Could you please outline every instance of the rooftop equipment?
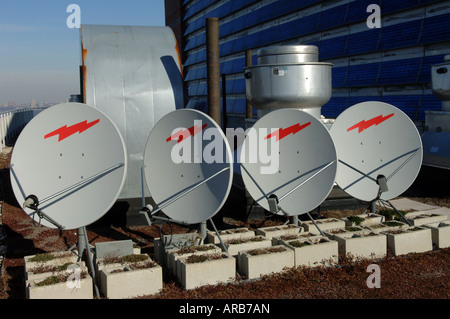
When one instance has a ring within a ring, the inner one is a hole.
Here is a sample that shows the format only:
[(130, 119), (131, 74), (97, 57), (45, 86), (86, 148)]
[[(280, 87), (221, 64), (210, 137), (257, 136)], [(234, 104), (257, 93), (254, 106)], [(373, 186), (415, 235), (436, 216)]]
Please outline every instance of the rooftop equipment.
[(309, 113), (320, 120), (321, 114), (321, 107), (330, 100), (332, 92), (332, 63), (319, 62), (318, 57), (319, 53), (318, 47), (310, 45), (289, 45), (264, 48), (257, 51), (257, 65), (245, 67), (246, 91), (246, 96), (249, 102), (257, 108), (259, 117), (271, 110), (282, 108), (297, 108)]
[(149, 133), (155, 124), (168, 113), (184, 106), (181, 64), (176, 39), (170, 27), (82, 25), (81, 30), (83, 83), (84, 102), (108, 115), (118, 128), (127, 146), (127, 155), (129, 164), (124, 187), (118, 199), (141, 198), (141, 170), (144, 157), (143, 153)]
[(257, 108), (259, 119), (252, 128), (257, 135), (266, 134), (263, 139), (259, 135), (257, 147), (270, 150), (272, 157), (277, 155), (279, 162), (278, 171), (268, 174), (263, 172), (262, 167), (267, 165), (260, 157), (256, 163), (248, 162), (251, 135), (247, 134), (240, 156), (241, 160), (240, 167), (245, 186), (255, 202), (271, 212), (293, 217), (293, 222), (296, 223), (297, 215), (307, 213), (312, 220), (309, 211), (320, 205), (326, 198), (333, 187), (337, 165), (337, 156), (333, 141), (328, 130), (321, 122), (321, 107), (329, 101), (332, 91), (332, 83), (331, 78), (332, 64), (318, 61), (319, 50), (315, 45), (290, 45), (264, 48), (257, 51), (258, 65), (244, 68), (246, 83), (246, 95), (249, 102)]
[(336, 146), (339, 162), (336, 183), (351, 196), (364, 201), (374, 203), (378, 200), (388, 201), (400, 195), (409, 188), (416, 178), (421, 168), (423, 154), (422, 145), (419, 133), (415, 125), (407, 115), (397, 108), (389, 104), (376, 101), (370, 101), (354, 105), (340, 114), (331, 127), (330, 132)]
[(425, 111), (426, 115), (426, 120), (425, 124), (426, 130), (422, 136), (422, 140), (424, 147), (424, 165), (442, 168), (446, 169), (450, 169), (450, 55), (444, 56), (444, 63), (431, 66), (431, 78), (432, 92), (438, 99), (442, 101), (441, 111)]

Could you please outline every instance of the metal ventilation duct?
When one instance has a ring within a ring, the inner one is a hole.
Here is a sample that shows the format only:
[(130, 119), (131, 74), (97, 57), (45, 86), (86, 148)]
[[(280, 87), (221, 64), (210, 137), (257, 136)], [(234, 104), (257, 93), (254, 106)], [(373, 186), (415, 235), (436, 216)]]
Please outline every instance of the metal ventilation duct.
[(293, 46), (276, 46), (261, 49), (257, 51), (258, 65), (245, 68), (246, 90), (246, 95), (249, 102), (259, 110), (270, 110), (282, 108), (296, 108), (301, 109), (311, 114), (317, 118), (321, 118), (321, 107), (328, 102), (331, 97), (332, 89), (331, 73), (332, 69), (332, 63), (318, 62), (318, 56), (319, 52), (317, 46), (307, 45), (295, 45)]
[(84, 102), (89, 105), (102, 111), (111, 118), (118, 128), (125, 141), (128, 155), (128, 165), (127, 178), (120, 199), (129, 198), (142, 198), (142, 185), (141, 170), (143, 163), (143, 152), (149, 135), (153, 127), (163, 116), (176, 109), (184, 107), (182, 82), (181, 65), (176, 39), (171, 29), (166, 27), (126, 26), (82, 25), (81, 29), (83, 81)]

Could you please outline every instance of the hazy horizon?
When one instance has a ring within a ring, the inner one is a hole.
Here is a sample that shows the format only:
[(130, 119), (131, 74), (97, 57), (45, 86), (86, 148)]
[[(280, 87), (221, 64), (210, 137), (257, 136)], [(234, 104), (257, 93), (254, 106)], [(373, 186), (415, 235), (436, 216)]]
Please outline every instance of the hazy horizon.
[(0, 15), (0, 108), (9, 102), (15, 102), (17, 106), (30, 105), (32, 98), (38, 103), (43, 102), (52, 103), (66, 100), (72, 94), (79, 94), (79, 67), (81, 63), (81, 49), (80, 30), (76, 28), (69, 28), (66, 21), (73, 12), (66, 12), (69, 4), (77, 4), (81, 10), (81, 24), (135, 25), (158, 26), (165, 26), (164, 0), (132, 0), (128, 1), (108, 0), (98, 0), (94, 1), (82, 0), (63, 1), (59, 0), (44, 0), (40, 1), (24, 0), (2, 1)]

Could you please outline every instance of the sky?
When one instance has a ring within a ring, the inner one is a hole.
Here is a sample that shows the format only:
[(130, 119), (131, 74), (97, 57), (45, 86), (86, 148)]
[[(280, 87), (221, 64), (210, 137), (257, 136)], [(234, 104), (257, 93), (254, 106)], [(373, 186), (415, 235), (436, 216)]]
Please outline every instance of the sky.
[(75, 11), (67, 12), (68, 6), (72, 4), (78, 5), (80, 9), (81, 24), (131, 25), (144, 26), (165, 26), (164, 0), (23, 0), (0, 0), (0, 108), (3, 104), (13, 101), (20, 105), (29, 105), (31, 100), (35, 99), (37, 103), (42, 102), (57, 102), (64, 101), (72, 94), (79, 94), (79, 67), (81, 63), (81, 52), (80, 29), (67, 27), (67, 20)]

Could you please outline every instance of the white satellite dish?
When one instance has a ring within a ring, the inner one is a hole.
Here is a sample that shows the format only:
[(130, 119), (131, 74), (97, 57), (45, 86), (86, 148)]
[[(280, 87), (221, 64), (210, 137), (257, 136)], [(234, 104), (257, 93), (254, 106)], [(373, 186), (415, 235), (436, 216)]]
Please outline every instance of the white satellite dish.
[(98, 220), (112, 207), (119, 195), (124, 184), (127, 161), (125, 145), (117, 128), (109, 118), (99, 111), (85, 104), (75, 103), (67, 103), (54, 106), (41, 112), (24, 128), (15, 145), (10, 163), (12, 188), (18, 202), (24, 205), (25, 212), (32, 218), (51, 228), (72, 229), (84, 227)]
[(149, 136), (144, 154), (144, 171), (146, 183), (152, 197), (159, 208), (151, 213), (155, 214), (160, 210), (173, 221), (185, 224), (195, 224), (203, 222), (213, 217), (223, 206), (231, 189), (233, 174), (231, 149), (221, 129), (212, 118), (201, 112), (193, 109), (181, 109), (172, 112), (163, 117), (154, 127)]
[(387, 103), (372, 101), (357, 104), (346, 110), (338, 116), (330, 130), (332, 136), (336, 146), (339, 161), (338, 172), (336, 178), (336, 183), (351, 196), (364, 201), (372, 201), (379, 199), (387, 201), (398, 196), (408, 189), (418, 175), (422, 162), (422, 145), (420, 136), (414, 124), (407, 115), (397, 108)]
[[(330, 193), (334, 184), (337, 165), (337, 157), (333, 141), (326, 127), (315, 117), (299, 109), (278, 109), (267, 114), (257, 121), (246, 137), (243, 145), (240, 162), (243, 181), (253, 199), (266, 210), (289, 216), (293, 216), (307, 213), (320, 205)], [(270, 165), (276, 165), (277, 160), (279, 165), (270, 167)], [(260, 158), (254, 158), (258, 153)], [(269, 164), (269, 158), (274, 162)]]

